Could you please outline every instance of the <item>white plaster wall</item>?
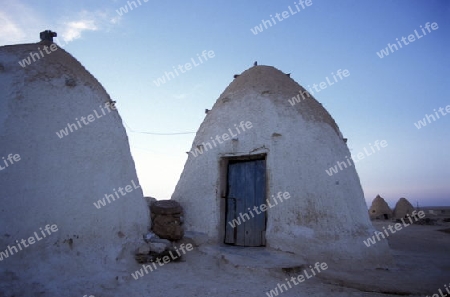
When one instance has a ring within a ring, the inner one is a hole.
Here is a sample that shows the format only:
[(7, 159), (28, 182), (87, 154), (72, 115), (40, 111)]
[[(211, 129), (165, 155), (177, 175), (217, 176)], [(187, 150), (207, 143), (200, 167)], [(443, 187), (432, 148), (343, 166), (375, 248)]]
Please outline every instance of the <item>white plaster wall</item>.
[(351, 155), (334, 121), (316, 100), (309, 98), (292, 107), (287, 100), (298, 94), (300, 86), (281, 72), (272, 67), (258, 66), (249, 69), (231, 83), (218, 100), (203, 122), (193, 143), (192, 150), (199, 144), (225, 132), (241, 121), (251, 121), (254, 127), (239, 136), (237, 142), (227, 141), (195, 158), (190, 154), (172, 198), (180, 202), (185, 209), (186, 227), (192, 230), (204, 232), (220, 243), (224, 240), (218, 237), (220, 229), (225, 227), (220, 222), (219, 163), (220, 157), (226, 155), (244, 155), (267, 152), (267, 197), (286, 191), (291, 194), (291, 198), (269, 209), (266, 235), (267, 246), (296, 253), (312, 261), (322, 261), (326, 259), (339, 262), (353, 260), (355, 264), (364, 259), (369, 266), (383, 266), (390, 262), (390, 257), (386, 243), (378, 243), (376, 247), (368, 248), (362, 243), (374, 230), (369, 220), (360, 181), (353, 165), (330, 177), (324, 170)]
[[(71, 56), (61, 48), (24, 68), (18, 64), (19, 59), (26, 57), (30, 51), (36, 51), (39, 44), (20, 45), (0, 47), (0, 63), (4, 69), (0, 74), (0, 158), (9, 154), (20, 154), (21, 160), (0, 172), (0, 251), (15, 243), (16, 239), (26, 239), (47, 224), (56, 224), (60, 230), (0, 262), (0, 271), (41, 271), (37, 266), (55, 267), (54, 274), (63, 273), (60, 268), (65, 267), (64, 272), (91, 268), (93, 272), (100, 267), (119, 267), (116, 265), (134, 263), (133, 252), (149, 225), (149, 213), (140, 187), (99, 209), (92, 205), (106, 194), (130, 184), (132, 180), (139, 185), (125, 130), (118, 112), (113, 111), (60, 139), (55, 133), (82, 116), (87, 116), (95, 110), (101, 114), (101, 108), (111, 99), (95, 78), (91, 75)], [(66, 77), (74, 79), (78, 85), (73, 87), (65, 86)]]

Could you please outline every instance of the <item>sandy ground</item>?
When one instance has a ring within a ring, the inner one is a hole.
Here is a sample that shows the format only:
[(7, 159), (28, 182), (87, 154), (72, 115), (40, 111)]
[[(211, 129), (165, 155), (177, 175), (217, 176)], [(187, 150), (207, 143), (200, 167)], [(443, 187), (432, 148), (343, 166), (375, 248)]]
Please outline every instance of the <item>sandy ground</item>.
[[(265, 293), (276, 287), (278, 283), (286, 283), (286, 278), (299, 275), (300, 271), (284, 271), (280, 268), (286, 265), (290, 258), (261, 248), (261, 256), (254, 256), (253, 252), (230, 248), (220, 248), (208, 246), (199, 246), (186, 254), (183, 262), (175, 262), (159, 267), (136, 280), (130, 274), (143, 266), (136, 263), (123, 271), (84, 271), (75, 275), (71, 272), (69, 263), (66, 271), (55, 271), (52, 277), (44, 276), (39, 279), (40, 271), (29, 271), (35, 280), (26, 283), (2, 276), (0, 286), (0, 297), (39, 296), (78, 296), (82, 297), (119, 296), (247, 296), (269, 296)], [(444, 284), (450, 286), (450, 233), (439, 232), (438, 229), (450, 228), (450, 223), (445, 226), (426, 226), (412, 225), (388, 237), (388, 241), (398, 267), (388, 270), (356, 271), (352, 272), (328, 269), (280, 294), (286, 297), (295, 296), (423, 296), (437, 294), (439, 288), (445, 292)], [(382, 222), (374, 222), (374, 226), (379, 230), (390, 223)], [(297, 266), (294, 259), (291, 266)]]

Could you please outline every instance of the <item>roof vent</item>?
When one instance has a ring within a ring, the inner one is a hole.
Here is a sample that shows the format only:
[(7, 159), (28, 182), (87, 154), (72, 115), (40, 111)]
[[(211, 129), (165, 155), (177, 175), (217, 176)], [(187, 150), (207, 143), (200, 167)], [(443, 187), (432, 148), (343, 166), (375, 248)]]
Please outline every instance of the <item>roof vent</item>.
[(48, 41), (53, 42), (53, 37), (56, 37), (57, 35), (57, 33), (50, 30), (45, 30), (47, 31), (40, 32), (40, 37), (41, 41)]

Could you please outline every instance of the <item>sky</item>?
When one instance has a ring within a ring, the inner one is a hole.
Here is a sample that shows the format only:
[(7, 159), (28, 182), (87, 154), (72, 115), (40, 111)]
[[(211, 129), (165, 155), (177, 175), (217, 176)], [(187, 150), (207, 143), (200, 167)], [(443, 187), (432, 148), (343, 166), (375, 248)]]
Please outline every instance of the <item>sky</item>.
[[(314, 96), (333, 116), (345, 138), (353, 157), (375, 148), (376, 152), (355, 163), (368, 206), (378, 193), (393, 207), (400, 197), (407, 197), (412, 204), (421, 206), (450, 205), (450, 105), (450, 2), (442, 0), (416, 1), (383, 1), (377, 0), (357, 1), (305, 0), (217, 1), (166, 1), (138, 0), (132, 1), (0, 0), (0, 45), (39, 42), (39, 32), (49, 29), (58, 33), (54, 41), (79, 60), (100, 82), (115, 101), (125, 126), (140, 183), (145, 195), (169, 200), (182, 171), (197, 130), (205, 116), (205, 109), (210, 109), (223, 91), (233, 81), (233, 76), (251, 67), (256, 60), (259, 65), (271, 65), (286, 73), (303, 86), (314, 91)], [(350, 75), (316, 92), (313, 86), (331, 79), (339, 71), (347, 70)], [(162, 81), (163, 76), (174, 68), (187, 63), (196, 60), (196, 65)], [(378, 150), (373, 145), (385, 139), (386, 146)], [(212, 53), (207, 59), (198, 60), (204, 51)]]

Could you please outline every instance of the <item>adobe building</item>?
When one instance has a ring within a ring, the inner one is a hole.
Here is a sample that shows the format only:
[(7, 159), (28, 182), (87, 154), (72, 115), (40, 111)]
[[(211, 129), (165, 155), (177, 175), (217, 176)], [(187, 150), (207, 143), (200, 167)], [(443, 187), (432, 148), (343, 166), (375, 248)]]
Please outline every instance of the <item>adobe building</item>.
[[(180, 202), (185, 211), (185, 230), (205, 232), (213, 244), (271, 248), (293, 253), (308, 260), (333, 261), (348, 265), (375, 267), (387, 265), (392, 260), (386, 242), (380, 242), (368, 249), (362, 242), (375, 232), (368, 216), (360, 181), (354, 166), (349, 166), (331, 177), (325, 172), (338, 161), (344, 161), (351, 156), (346, 142), (334, 120), (322, 105), (286, 74), (271, 66), (254, 66), (235, 78), (220, 96), (202, 123), (193, 142), (188, 158), (172, 198)], [(292, 105), (288, 100), (300, 102)]]
[(394, 209), (393, 214), (394, 219), (399, 219), (406, 218), (409, 213), (410, 216), (415, 209), (411, 203), (405, 198), (400, 198), (397, 202)]
[[(102, 86), (75, 58), (52, 42), (51, 38), (37, 43), (4, 46), (0, 47), (0, 167), (1, 202), (0, 249), (3, 253), (0, 265), (0, 274), (5, 281), (16, 280), (20, 282), (34, 278), (57, 278), (66, 272), (76, 276), (77, 271), (85, 270), (93, 274), (99, 271), (115, 273), (117, 268), (135, 264), (134, 253), (150, 223), (149, 214), (136, 173), (126, 134), (121, 118), (110, 97)], [(30, 63), (23, 66), (19, 62), (30, 57)], [(104, 206), (97, 203), (104, 198)]]
[(375, 220), (375, 219), (382, 220), (388, 220), (392, 219), (393, 215), (393, 213), (391, 209), (385, 200), (379, 195), (377, 195), (372, 202), (371, 207), (370, 207), (368, 212), (369, 212), (370, 219)]

